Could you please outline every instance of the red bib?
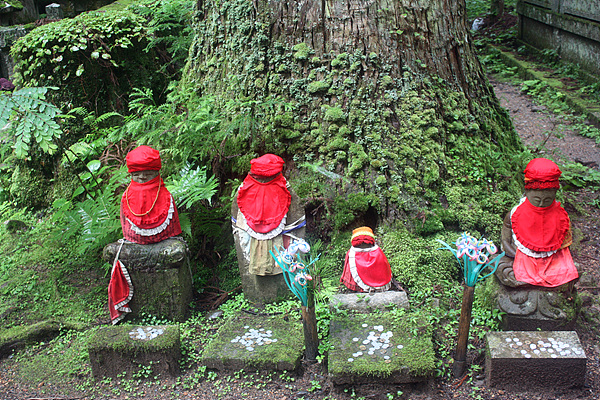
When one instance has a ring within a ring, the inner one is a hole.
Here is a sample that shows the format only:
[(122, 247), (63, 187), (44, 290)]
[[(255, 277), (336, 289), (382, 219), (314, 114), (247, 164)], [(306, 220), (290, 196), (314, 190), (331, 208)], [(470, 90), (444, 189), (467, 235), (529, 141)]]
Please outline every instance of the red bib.
[(349, 250), (346, 256), (344, 268), (342, 276), (340, 280), (345, 286), (354, 291), (364, 292), (368, 291), (372, 288), (379, 288), (386, 287), (391, 281), (391, 267), (385, 255), (379, 246), (374, 245), (372, 248), (364, 249), (353, 247)]
[(278, 227), (288, 211), (291, 203), (291, 195), (287, 187), (287, 183), (284, 177), (280, 174), (271, 181), (264, 183), (258, 181), (248, 174), (238, 192), (237, 201), (238, 207), (246, 219), (248, 226), (257, 233), (267, 233)]
[(561, 207), (559, 202), (555, 201), (550, 207), (534, 207), (526, 198), (525, 201), (517, 207), (511, 217), (512, 229), (516, 237), (521, 244), (532, 251), (539, 252), (545, 252), (558, 250), (561, 246), (565, 238), (565, 236), (570, 226), (570, 220), (566, 211)]
[(161, 177), (157, 177), (145, 183), (138, 183), (133, 181), (123, 195), (121, 202), (121, 221), (124, 238), (132, 242), (143, 244), (157, 243), (170, 237), (182, 234), (177, 211), (171, 193), (165, 187)]

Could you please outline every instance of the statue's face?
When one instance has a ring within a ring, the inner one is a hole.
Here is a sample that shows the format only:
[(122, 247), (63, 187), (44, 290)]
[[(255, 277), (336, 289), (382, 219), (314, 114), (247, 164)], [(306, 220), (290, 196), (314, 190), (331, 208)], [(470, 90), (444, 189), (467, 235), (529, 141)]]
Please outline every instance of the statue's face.
[(557, 189), (529, 189), (525, 191), (525, 195), (531, 204), (536, 207), (548, 207), (553, 204), (556, 196)]
[(133, 181), (137, 183), (145, 183), (155, 178), (159, 175), (159, 171), (155, 170), (143, 170), (145, 171), (140, 171), (132, 172), (131, 175)]
[(252, 177), (259, 182), (264, 183), (270, 182), (270, 181), (274, 179), (277, 175), (269, 176), (260, 176), (253, 174), (251, 174)]

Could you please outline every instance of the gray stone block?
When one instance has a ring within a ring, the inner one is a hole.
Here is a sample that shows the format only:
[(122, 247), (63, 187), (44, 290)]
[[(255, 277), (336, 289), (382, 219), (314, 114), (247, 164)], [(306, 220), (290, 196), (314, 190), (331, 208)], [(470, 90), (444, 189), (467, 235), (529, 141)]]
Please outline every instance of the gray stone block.
[(525, 390), (532, 387), (576, 387), (583, 386), (586, 368), (586, 357), (576, 332), (572, 331), (539, 331), (535, 332), (527, 331), (509, 331), (507, 332), (488, 332), (486, 339), (486, 381), (489, 386), (500, 386)]
[[(158, 243), (145, 245), (130, 243), (124, 244), (119, 257), (129, 272), (134, 288), (134, 296), (129, 305), (132, 311), (126, 318), (136, 317), (142, 312), (162, 318), (182, 322), (187, 316), (192, 296), (192, 276), (187, 260), (187, 245), (183, 240), (171, 238)], [(112, 263), (120, 245), (119, 243), (111, 243), (104, 248), (103, 257), (108, 263)]]
[(201, 363), (209, 368), (221, 370), (262, 370), (295, 371), (300, 365), (304, 347), (303, 327), (300, 321), (292, 321), (281, 315), (269, 316), (240, 313), (240, 315), (231, 318), (220, 328), (215, 337), (205, 348), (201, 357)]
[(385, 311), (388, 307), (393, 306), (401, 308), (408, 308), (409, 304), (407, 295), (405, 292), (395, 291), (385, 291), (387, 292), (365, 293), (337, 294), (332, 297), (329, 304), (331, 310), (337, 309), (340, 310), (353, 310), (359, 312), (366, 312), (376, 310)]
[(130, 379), (137, 377), (145, 378), (151, 376), (179, 375), (179, 361), (181, 357), (180, 348), (180, 336), (179, 327), (175, 325), (151, 326), (136, 326), (120, 325), (118, 326), (106, 326), (93, 333), (88, 343), (88, 349), (93, 376), (96, 380), (105, 377), (115, 378), (118, 376)]

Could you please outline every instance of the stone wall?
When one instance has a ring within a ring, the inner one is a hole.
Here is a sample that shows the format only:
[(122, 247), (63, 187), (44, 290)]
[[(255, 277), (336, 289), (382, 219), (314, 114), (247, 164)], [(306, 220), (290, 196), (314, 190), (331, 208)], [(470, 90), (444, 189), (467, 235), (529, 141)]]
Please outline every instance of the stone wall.
[(0, 77), (10, 78), (13, 72), (14, 62), (9, 53), (12, 45), (17, 39), (27, 34), (27, 30), (21, 26), (14, 26), (12, 27), (4, 27), (0, 28)]
[(520, 0), (517, 5), (517, 11), (519, 19), (519, 35), (522, 40), (539, 49), (553, 49), (563, 59), (576, 63), (593, 74), (600, 73), (600, 1), (596, 0)]

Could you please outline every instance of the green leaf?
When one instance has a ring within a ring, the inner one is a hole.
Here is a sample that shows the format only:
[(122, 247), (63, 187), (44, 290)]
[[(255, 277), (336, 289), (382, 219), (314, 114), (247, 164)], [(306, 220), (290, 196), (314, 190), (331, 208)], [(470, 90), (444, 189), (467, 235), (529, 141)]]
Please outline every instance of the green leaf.
[(87, 165), (87, 167), (92, 173), (97, 171), (101, 166), (101, 162), (98, 160), (91, 160)]

